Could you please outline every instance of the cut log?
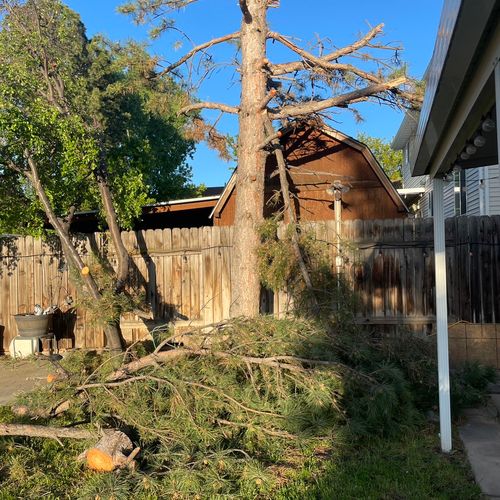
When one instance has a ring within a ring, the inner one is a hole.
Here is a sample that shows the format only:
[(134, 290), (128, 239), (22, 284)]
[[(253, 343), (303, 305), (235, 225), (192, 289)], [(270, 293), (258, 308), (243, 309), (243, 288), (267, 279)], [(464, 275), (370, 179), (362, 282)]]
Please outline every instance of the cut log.
[[(135, 467), (135, 456), (139, 453), (140, 448), (133, 449), (133, 444), (126, 434), (120, 431), (114, 430), (104, 430), (101, 438), (94, 447), (87, 450), (78, 457), (79, 460), (85, 460), (88, 467), (97, 471), (108, 472), (118, 468), (126, 467), (131, 468)], [(86, 439), (95, 439), (98, 433), (87, 430), (70, 428), (18, 424), (0, 424), (0, 436), (17, 436), (51, 438), (60, 442), (59, 438)]]
[(127, 435), (120, 431), (112, 430), (110, 431), (105, 431), (102, 437), (95, 446), (85, 451), (79, 458), (85, 460), (87, 465), (90, 469), (102, 472), (110, 472), (117, 468), (121, 468), (127, 466), (132, 468), (135, 464), (133, 459), (139, 450), (137, 448), (132, 451), (133, 445)]
[(18, 436), (39, 437), (50, 438), (58, 440), (60, 438), (85, 439), (95, 438), (96, 433), (88, 430), (72, 428), (56, 427), (21, 424), (0, 424), (0, 436)]

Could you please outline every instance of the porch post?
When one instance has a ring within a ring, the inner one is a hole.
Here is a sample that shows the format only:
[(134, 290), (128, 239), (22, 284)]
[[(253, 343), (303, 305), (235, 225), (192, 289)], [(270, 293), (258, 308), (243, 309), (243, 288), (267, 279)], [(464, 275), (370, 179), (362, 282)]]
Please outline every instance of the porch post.
[(448, 348), (448, 325), (446, 271), (445, 244), (445, 233), (443, 189), (444, 181), (433, 177), (433, 213), (434, 235), (435, 269), (436, 312), (438, 368), (439, 392), (439, 406), (440, 428), (441, 448), (443, 452), (450, 452), (452, 448), (451, 423), (450, 396), (449, 361)]

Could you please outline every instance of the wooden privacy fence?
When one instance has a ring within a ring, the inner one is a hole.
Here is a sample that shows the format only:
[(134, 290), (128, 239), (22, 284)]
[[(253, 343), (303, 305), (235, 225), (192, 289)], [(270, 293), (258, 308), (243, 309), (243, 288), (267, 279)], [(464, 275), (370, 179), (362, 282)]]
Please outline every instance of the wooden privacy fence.
[[(347, 221), (342, 224), (342, 270), (358, 299), (358, 322), (372, 324), (424, 324), (432, 321), (434, 313), (434, 272), (432, 219), (396, 219), (398, 220)], [(232, 234), (232, 227), (203, 227), (205, 228), (153, 230), (123, 233), (124, 244), (131, 255), (133, 267), (130, 285), (143, 291), (153, 313), (152, 325), (175, 319), (184, 324), (207, 324), (227, 318), (232, 298), (230, 285)], [(78, 347), (99, 348), (104, 346), (103, 332), (78, 307), (78, 293), (71, 283), (57, 243), (50, 244), (31, 237), (18, 238), (4, 237), (0, 239), (0, 343), (6, 351), (11, 340), (17, 333), (13, 320), (13, 314), (32, 311), (36, 302), (45, 307), (52, 304), (62, 305), (64, 313), (55, 316), (53, 326), (62, 348)], [(447, 220), (446, 225), (449, 312), (453, 319), (489, 323), (500, 322), (500, 217), (460, 217)], [(309, 224), (308, 228), (328, 247), (333, 269), (338, 264), (335, 225), (334, 220)], [(92, 251), (103, 253), (110, 264), (114, 266), (114, 256), (104, 234), (94, 234), (80, 240), (80, 251), (84, 259), (90, 262)], [(129, 315), (123, 319), (122, 326), (128, 340), (134, 340), (145, 332), (137, 318)], [(285, 293), (275, 294), (271, 309), (278, 314), (286, 313), (289, 301)], [(69, 297), (74, 301), (68, 306)]]

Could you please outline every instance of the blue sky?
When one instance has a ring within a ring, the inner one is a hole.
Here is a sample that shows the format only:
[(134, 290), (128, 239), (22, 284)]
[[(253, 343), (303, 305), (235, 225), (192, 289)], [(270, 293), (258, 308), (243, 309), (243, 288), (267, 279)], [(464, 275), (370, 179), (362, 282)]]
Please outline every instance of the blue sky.
[[(443, 0), (353, 0), (349, 2), (336, 0), (282, 0), (280, 9), (269, 9), (269, 23), (271, 29), (294, 37), (304, 48), (318, 37), (331, 40), (334, 45), (341, 46), (349, 44), (370, 27), (382, 22), (385, 24), (383, 42), (394, 42), (405, 47), (400, 58), (408, 64), (410, 75), (421, 78), (432, 54)], [(190, 36), (190, 42), (177, 31), (171, 32), (152, 44), (149, 50), (171, 63), (184, 54), (192, 45), (238, 30), (241, 15), (236, 0), (200, 0), (176, 16), (177, 26)], [(115, 41), (137, 40), (148, 41), (147, 28), (135, 26), (130, 18), (115, 11), (121, 0), (66, 0), (67, 4), (80, 14), (90, 36), (100, 32)], [(337, 113), (332, 125), (346, 133), (355, 136), (360, 132), (390, 140), (396, 132), (402, 119), (400, 112), (373, 104), (361, 104), (357, 107), (365, 120), (357, 124), (350, 112)], [(216, 154), (203, 145), (199, 145), (194, 157), (190, 162), (193, 168), (195, 182), (211, 186), (224, 184), (228, 179), (232, 165), (221, 161)], [(239, 89), (233, 70), (221, 69), (201, 85), (198, 96), (204, 100), (211, 100), (233, 104), (238, 103)], [(236, 118), (225, 117), (217, 124), (223, 132), (237, 134)], [(217, 59), (223, 62), (230, 60), (234, 49), (221, 47), (213, 52)], [(273, 48), (274, 52), (270, 60), (296, 60), (293, 54)], [(175, 48), (181, 41), (183, 46)]]

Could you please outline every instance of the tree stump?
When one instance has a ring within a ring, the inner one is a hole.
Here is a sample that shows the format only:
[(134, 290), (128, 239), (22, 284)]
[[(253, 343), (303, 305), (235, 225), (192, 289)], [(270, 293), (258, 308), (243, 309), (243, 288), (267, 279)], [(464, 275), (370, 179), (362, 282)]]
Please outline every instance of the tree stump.
[(126, 466), (132, 467), (136, 464), (133, 459), (140, 449), (133, 450), (133, 444), (126, 434), (120, 431), (112, 430), (110, 431), (105, 431), (102, 437), (94, 447), (85, 451), (79, 458), (85, 460), (87, 465), (90, 469), (102, 472), (110, 472), (117, 468), (122, 468)]

